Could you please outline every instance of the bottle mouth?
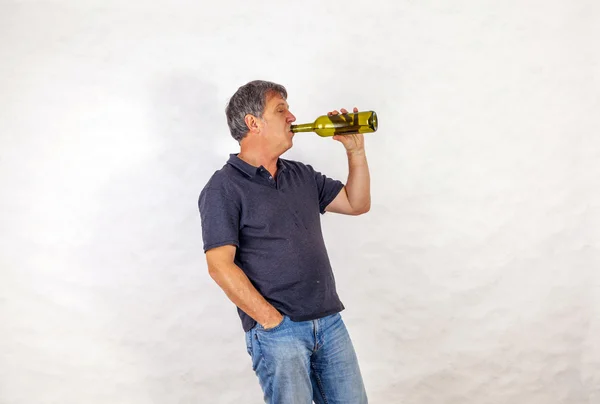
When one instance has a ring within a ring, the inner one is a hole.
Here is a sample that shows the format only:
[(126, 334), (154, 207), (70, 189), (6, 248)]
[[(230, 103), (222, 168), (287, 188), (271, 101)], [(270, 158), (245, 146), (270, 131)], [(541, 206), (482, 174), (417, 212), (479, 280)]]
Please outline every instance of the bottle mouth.
[(371, 116), (368, 121), (369, 125), (373, 131), (376, 131), (378, 128), (378, 121), (377, 114), (373, 111)]

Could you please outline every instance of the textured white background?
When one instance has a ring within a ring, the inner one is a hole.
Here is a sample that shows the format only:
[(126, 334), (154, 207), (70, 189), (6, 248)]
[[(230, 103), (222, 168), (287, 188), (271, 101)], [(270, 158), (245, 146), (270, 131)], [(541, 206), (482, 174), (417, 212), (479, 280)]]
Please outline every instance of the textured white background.
[[(442, 404), (600, 404), (600, 95), (599, 72), (600, 5), (595, 0), (555, 1), (352, 1), (341, 2), (116, 0), (2, 1), (0, 5), (0, 404), (48, 404), (261, 403), (261, 393), (244, 346), (243, 333), (234, 307), (207, 274), (196, 197), (207, 179), (238, 147), (228, 134), (224, 114), (226, 99), (242, 84), (258, 77), (287, 85), (291, 107), (301, 123), (333, 109), (356, 107), (378, 111), (381, 129), (365, 138), (372, 172), (372, 211), (363, 217), (323, 216), (323, 227), (341, 296), (347, 308), (343, 315), (354, 340), (371, 403)], [(304, 133), (285, 157), (304, 161), (330, 176), (345, 180), (347, 165), (341, 144)]]

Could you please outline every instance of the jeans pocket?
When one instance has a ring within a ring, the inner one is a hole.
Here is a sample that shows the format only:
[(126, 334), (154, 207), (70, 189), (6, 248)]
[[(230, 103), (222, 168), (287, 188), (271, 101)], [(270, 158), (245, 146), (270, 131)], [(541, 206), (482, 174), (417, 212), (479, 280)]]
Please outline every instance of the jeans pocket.
[(259, 323), (257, 329), (258, 330), (259, 330), (262, 332), (270, 333), (271, 332), (277, 331), (277, 330), (282, 328), (287, 321), (288, 317), (285, 315), (283, 315), (283, 319), (282, 320), (279, 324), (274, 327), (267, 329), (263, 328)]

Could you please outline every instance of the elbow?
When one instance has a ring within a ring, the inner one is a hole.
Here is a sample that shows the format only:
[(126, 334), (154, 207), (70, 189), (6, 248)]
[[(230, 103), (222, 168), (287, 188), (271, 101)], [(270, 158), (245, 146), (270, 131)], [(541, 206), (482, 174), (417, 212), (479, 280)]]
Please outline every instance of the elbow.
[(370, 211), (370, 208), (371, 206), (369, 201), (368, 203), (361, 207), (355, 210), (354, 210), (353, 214), (356, 216), (364, 214)]
[(371, 207), (370, 202), (364, 209), (362, 213), (362, 214), (367, 213), (369, 212)]
[(215, 281), (217, 281), (221, 278), (222, 272), (219, 266), (214, 264), (208, 264), (208, 273), (211, 278)]
[(217, 274), (217, 270), (213, 267), (209, 265), (208, 268), (208, 273), (210, 277), (214, 280), (216, 280), (218, 276)]

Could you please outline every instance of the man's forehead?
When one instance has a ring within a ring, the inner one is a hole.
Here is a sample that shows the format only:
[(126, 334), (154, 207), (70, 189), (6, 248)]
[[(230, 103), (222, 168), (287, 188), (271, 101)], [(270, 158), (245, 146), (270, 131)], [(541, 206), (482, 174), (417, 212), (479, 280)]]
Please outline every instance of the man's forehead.
[(274, 105), (282, 104), (284, 105), (288, 105), (286, 100), (281, 94), (277, 93), (272, 93), (268, 96), (267, 101), (268, 103)]

